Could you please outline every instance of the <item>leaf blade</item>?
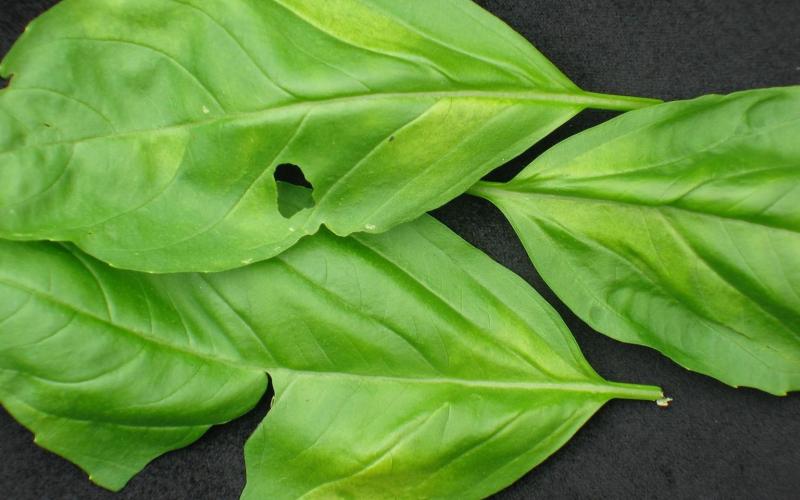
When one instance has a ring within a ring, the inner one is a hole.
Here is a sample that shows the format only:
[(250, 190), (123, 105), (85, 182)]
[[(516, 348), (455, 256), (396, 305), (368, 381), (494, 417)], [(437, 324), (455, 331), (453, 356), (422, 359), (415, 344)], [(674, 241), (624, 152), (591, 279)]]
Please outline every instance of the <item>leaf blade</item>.
[(496, 203), (509, 218), (545, 280), (574, 311), (597, 330), (623, 341), (654, 347), (687, 368), (705, 373), (734, 386), (746, 385), (779, 395), (800, 387), (800, 303), (795, 284), (800, 267), (797, 257), (800, 248), (797, 157), (798, 88), (793, 87), (751, 91), (659, 106), (650, 111), (619, 118), (552, 149), (505, 186), (485, 184), (474, 191)]
[(189, 332), (169, 299), (154, 294), (143, 277), (130, 273), (121, 276), (104, 265), (56, 245), (2, 243), (0, 291), (8, 308), (3, 310), (0, 328), (0, 399), (13, 416), (37, 433), (37, 442), (87, 470), (96, 483), (116, 491), (155, 456), (192, 443), (213, 424), (228, 421), (253, 407), (267, 386), (263, 370), (233, 364), (228, 355), (213, 355), (221, 348)]
[[(68, 424), (29, 418), (7, 401), (36, 393), (29, 405), (78, 417), (124, 424), (178, 426), (183, 433), (202, 431), (244, 412), (264, 391), (264, 372), (269, 372), (276, 390), (276, 404), (248, 447), (249, 494), (292, 498), (300, 492), (311, 494), (388, 491), (390, 495), (451, 494), (473, 487), (474, 472), (490, 457), (495, 471), (474, 490), (477, 497), (504, 487), (555, 451), (603, 403), (613, 398), (656, 400), (662, 396), (658, 388), (606, 382), (589, 367), (559, 316), (519, 278), (499, 266), (432, 219), (426, 217), (383, 234), (338, 238), (325, 231), (272, 260), (220, 274), (145, 275), (112, 269), (96, 261), (51, 244), (0, 242), (0, 269), (20, 282), (28, 264), (38, 270), (39, 286), (48, 287), (47, 273), (54, 267), (53, 292), (90, 303), (94, 315), (108, 314), (116, 322), (149, 332), (147, 317), (152, 317), (159, 351), (140, 356), (139, 349), (126, 349), (118, 334), (82, 328), (71, 329), (59, 344), (40, 344), (39, 351), (14, 342), (31, 343), (60, 325), (42, 321), (52, 315), (38, 310), (39, 322), (21, 316), (0, 325), (0, 367), (19, 371), (27, 377), (1, 379), (0, 398), (18, 418), (41, 434)], [(44, 368), (70, 380), (91, 380), (65, 392), (53, 403), (51, 388), (37, 386), (34, 377)], [(454, 422), (440, 448), (429, 444), (421, 460), (411, 460), (410, 449), (445, 423), (447, 407), (452, 407)], [(144, 465), (105, 445), (106, 436), (89, 435), (83, 442), (95, 453), (108, 452), (129, 474)], [(0, 317), (13, 315), (29, 295), (24, 288), (0, 284)], [(363, 454), (362, 473), (351, 459), (326, 459), (328, 451), (354, 446)], [(285, 464), (279, 456), (295, 456), (299, 440), (325, 434), (319, 444)], [(76, 461), (74, 445), (49, 441), (44, 444)], [(101, 372), (123, 363), (133, 372), (103, 379)], [(125, 444), (152, 458), (165, 449), (137, 448), (135, 442)], [(424, 430), (407, 442), (397, 428)], [(319, 481), (296, 476), (300, 470), (317, 470)], [(395, 473), (383, 469), (393, 445)], [(142, 293), (131, 293), (131, 280), (142, 280)], [(429, 480), (423, 484), (404, 482), (406, 475)], [(150, 391), (154, 383), (162, 391), (161, 403)], [(569, 424), (559, 429), (563, 416), (575, 413)], [(87, 357), (102, 359), (107, 365), (82, 362)], [(79, 463), (99, 478), (93, 463)], [(123, 482), (117, 477), (104, 485), (114, 487)], [(84, 343), (75, 342), (74, 335), (87, 335)], [(264, 453), (259, 447), (266, 439), (271, 444)], [(43, 258), (41, 253), (58, 255), (57, 259)], [(370, 421), (369, 433), (360, 423)], [(96, 274), (106, 292), (98, 289)]]
[[(588, 105), (627, 109), (653, 103), (649, 100), (598, 95), (580, 91), (527, 42), (477, 6), (464, 1), (451, 10), (440, 3), (415, 2), (407, 6), (378, 1), (305, 2), (271, 1), (200, 2), (184, 0), (109, 3), (95, 0), (65, 0), (33, 23), (0, 64), (0, 74), (15, 74), (10, 87), (0, 92), (0, 172), (9, 186), (0, 192), (0, 235), (17, 240), (47, 239), (74, 242), (87, 252), (119, 267), (148, 271), (218, 271), (274, 256), (324, 225), (337, 234), (382, 231), (436, 207), (462, 192), (491, 168), (515, 156)], [(281, 163), (299, 164), (313, 185), (316, 205), (285, 219), (279, 211), (273, 172)], [(49, 78), (54, 73), (69, 75), (62, 83)]]

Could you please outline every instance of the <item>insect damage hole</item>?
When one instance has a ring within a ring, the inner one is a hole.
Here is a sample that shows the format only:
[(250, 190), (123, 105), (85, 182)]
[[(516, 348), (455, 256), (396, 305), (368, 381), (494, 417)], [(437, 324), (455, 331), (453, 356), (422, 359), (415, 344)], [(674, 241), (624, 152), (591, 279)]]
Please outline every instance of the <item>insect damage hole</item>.
[(290, 218), (302, 210), (312, 208), (315, 204), (313, 197), (313, 186), (307, 179), (299, 166), (291, 164), (282, 164), (275, 168), (274, 177), (276, 182), (278, 199), (277, 201), (278, 209), (282, 216), (286, 218)]

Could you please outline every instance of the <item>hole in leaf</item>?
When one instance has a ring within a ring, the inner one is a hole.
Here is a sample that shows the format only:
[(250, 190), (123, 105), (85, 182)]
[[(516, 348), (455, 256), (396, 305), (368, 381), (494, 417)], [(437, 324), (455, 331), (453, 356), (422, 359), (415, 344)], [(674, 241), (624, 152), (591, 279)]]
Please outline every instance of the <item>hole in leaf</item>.
[(276, 182), (278, 197), (278, 209), (282, 216), (286, 218), (290, 218), (303, 209), (312, 208), (315, 204), (312, 194), (313, 192), (313, 186), (306, 178), (302, 170), (297, 165), (289, 164), (282, 164), (275, 169), (274, 176)]
[(308, 188), (312, 188), (311, 183), (306, 178), (303, 172), (299, 166), (291, 164), (282, 164), (277, 167), (274, 174), (274, 180)]

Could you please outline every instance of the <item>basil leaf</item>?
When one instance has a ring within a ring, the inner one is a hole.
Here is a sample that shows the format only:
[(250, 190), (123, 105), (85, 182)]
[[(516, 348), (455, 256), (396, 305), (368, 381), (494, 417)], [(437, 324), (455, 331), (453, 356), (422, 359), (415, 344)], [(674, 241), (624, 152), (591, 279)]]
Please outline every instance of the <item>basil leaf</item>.
[[(468, 1), (320, 0), (65, 0), (33, 23), (0, 65), (0, 74), (15, 77), (0, 99), (0, 236), (11, 239), (72, 241), (87, 252), (118, 267), (157, 272), (225, 270), (274, 256), (324, 225), (337, 234), (382, 231), (440, 205), (464, 191), (489, 170), (516, 156), (585, 107), (625, 109), (651, 104), (652, 100), (599, 95), (581, 91), (526, 41), (493, 16)], [(297, 164), (315, 191), (301, 210), (287, 210), (274, 180), (278, 165)]]
[(619, 340), (653, 347), (689, 369), (705, 373), (733, 386), (752, 386), (777, 395), (800, 389), (800, 140), (800, 86), (759, 90), (666, 104), (622, 116), (561, 143), (540, 157), (507, 185), (481, 184), (473, 192), (494, 202), (509, 218), (542, 276), (566, 304), (595, 329)]
[(228, 421), (250, 409), (266, 389), (265, 371), (271, 375), (276, 393), (274, 406), (247, 446), (248, 498), (321, 497), (343, 495), (393, 497), (486, 496), (508, 485), (559, 448), (601, 406), (613, 397), (651, 400), (663, 397), (657, 388), (606, 382), (591, 369), (559, 316), (522, 281), (427, 216), (383, 234), (340, 239), (324, 231), (274, 259), (223, 274), (148, 275), (112, 269), (67, 245), (0, 241), (0, 399), (12, 415), (37, 434), (36, 442), (80, 465), (99, 485), (118, 490), (153, 457), (196, 440), (209, 426)]

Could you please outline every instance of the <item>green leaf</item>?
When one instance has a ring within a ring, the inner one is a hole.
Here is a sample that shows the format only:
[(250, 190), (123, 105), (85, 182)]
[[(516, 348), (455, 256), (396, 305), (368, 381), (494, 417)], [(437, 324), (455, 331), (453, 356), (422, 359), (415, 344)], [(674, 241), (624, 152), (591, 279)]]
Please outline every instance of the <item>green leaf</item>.
[(472, 192), (493, 201), (509, 218), (542, 276), (566, 304), (595, 329), (619, 340), (653, 347), (689, 369), (705, 373), (733, 386), (752, 386), (777, 395), (800, 389), (800, 140), (800, 86), (759, 90), (666, 104), (622, 116), (561, 143), (537, 159), (514, 180), (504, 185), (483, 183)]
[[(321, 0), (66, 0), (32, 23), (0, 65), (0, 74), (15, 77), (0, 96), (0, 237), (19, 240), (45, 239), (71, 242), (117, 267), (156, 272), (225, 270), (274, 256), (324, 225), (335, 233), (380, 232), (438, 206), (460, 194), (491, 169), (516, 156), (585, 107), (625, 109), (651, 104), (652, 100), (599, 95), (581, 91), (518, 34), (469, 1)], [(315, 190), (308, 206), (293, 214), (284, 210), (273, 172), (283, 164), (299, 165)]]
[(507, 486), (560, 447), (601, 406), (612, 398), (654, 400), (663, 397), (657, 388), (606, 382), (591, 369), (559, 316), (521, 280), (427, 216), (383, 234), (338, 238), (325, 231), (271, 260), (221, 274), (148, 275), (113, 269), (67, 245), (0, 241), (0, 400), (17, 419), (36, 433), (38, 443), (83, 467), (98, 484), (117, 490), (150, 459), (195, 440), (209, 427), (245, 413), (264, 393), (268, 371), (276, 392), (273, 409), (247, 445), (247, 499), (350, 496), (374, 498), (421, 497), (479, 498)]

